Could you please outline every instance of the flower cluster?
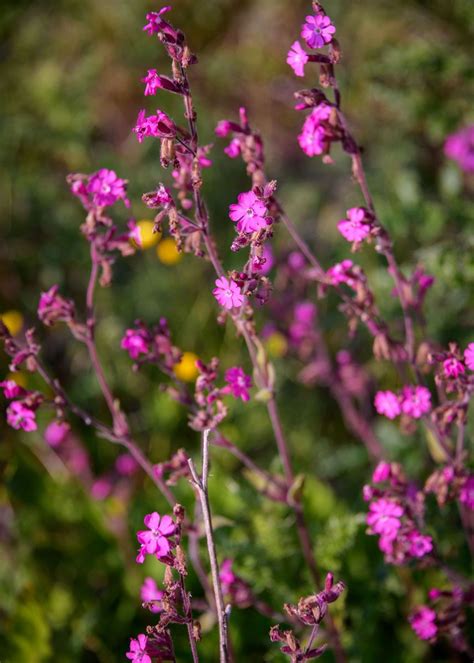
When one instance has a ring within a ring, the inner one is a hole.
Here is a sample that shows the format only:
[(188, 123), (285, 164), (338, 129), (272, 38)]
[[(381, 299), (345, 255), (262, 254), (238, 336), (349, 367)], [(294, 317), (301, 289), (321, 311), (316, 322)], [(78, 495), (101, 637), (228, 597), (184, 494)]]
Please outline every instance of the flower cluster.
[(122, 349), (126, 350), (131, 358), (135, 361), (135, 366), (137, 367), (145, 363), (151, 363), (159, 365), (163, 372), (168, 374), (172, 373), (173, 369), (180, 361), (182, 354), (180, 350), (172, 344), (171, 335), (168, 324), (165, 318), (161, 318), (158, 324), (153, 327), (148, 327), (140, 320), (135, 321), (135, 327), (126, 330), (121, 342)]
[(90, 175), (75, 174), (68, 177), (72, 194), (79, 198), (84, 206), (87, 210), (95, 208), (101, 209), (112, 206), (121, 199), (126, 207), (130, 207), (130, 202), (127, 197), (127, 181), (121, 178), (112, 170), (103, 168)]
[(432, 406), (431, 401), (431, 393), (426, 387), (422, 386), (405, 385), (399, 393), (395, 393), (389, 390), (383, 391), (378, 391), (373, 402), (378, 413), (383, 415), (390, 419), (394, 419), (401, 414), (413, 419), (419, 419), (431, 411)]
[(169, 554), (172, 549), (174, 543), (172, 537), (176, 530), (176, 526), (171, 517), (167, 515), (160, 516), (156, 511), (144, 517), (144, 524), (148, 529), (137, 532), (137, 537), (140, 547), (138, 555), (136, 559), (137, 563), (144, 563), (146, 555), (153, 555), (159, 560), (163, 558), (169, 558)]

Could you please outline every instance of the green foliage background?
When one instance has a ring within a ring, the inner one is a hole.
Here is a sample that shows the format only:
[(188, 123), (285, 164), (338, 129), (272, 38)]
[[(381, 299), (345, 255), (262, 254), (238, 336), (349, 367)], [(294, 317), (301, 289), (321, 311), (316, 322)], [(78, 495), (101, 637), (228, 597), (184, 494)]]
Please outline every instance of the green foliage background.
[[(158, 6), (141, 0), (4, 0), (1, 16), (0, 97), (2, 101), (0, 211), (0, 311), (21, 310), (33, 325), (39, 292), (58, 282), (64, 294), (82, 301), (88, 266), (88, 250), (78, 233), (83, 213), (65, 186), (65, 174), (109, 167), (127, 179), (135, 217), (148, 217), (139, 197), (169, 175), (160, 171), (156, 143), (138, 144), (129, 131), (143, 102), (140, 80), (147, 68), (168, 66), (158, 43), (141, 32), (145, 12)], [(335, 0), (326, 7), (337, 26), (344, 57), (339, 69), (344, 105), (365, 152), (369, 180), (380, 216), (396, 240), (396, 255), (407, 270), (420, 260), (437, 281), (427, 301), (429, 332), (439, 343), (472, 341), (474, 264), (473, 183), (442, 155), (445, 135), (472, 120), (474, 6), (470, 0), (360, 0), (353, 2)], [(143, 629), (149, 615), (139, 606), (138, 590), (145, 574), (161, 579), (159, 564), (135, 565), (135, 532), (147, 512), (166, 508), (149, 481), (141, 479), (129, 503), (94, 502), (73, 478), (50, 468), (41, 435), (16, 433), (3, 427), (0, 444), (0, 659), (6, 663), (122, 661), (130, 637)], [(334, 166), (326, 166), (301, 154), (295, 139), (302, 117), (292, 110), (292, 94), (299, 86), (284, 60), (310, 4), (301, 0), (175, 0), (171, 22), (182, 27), (201, 62), (191, 71), (203, 140), (211, 141), (216, 120), (234, 115), (243, 102), (266, 140), (270, 176), (278, 178), (282, 200), (326, 265), (348, 256), (347, 244), (339, 238), (335, 224), (347, 208), (360, 202), (345, 156), (336, 150)], [(298, 364), (276, 361), (279, 398), (297, 469), (307, 473), (305, 496), (316, 552), (323, 570), (331, 569), (349, 585), (343, 605), (334, 606), (352, 662), (445, 661), (452, 655), (442, 646), (430, 651), (415, 638), (405, 619), (410, 607), (426, 597), (423, 589), (440, 581), (433, 573), (416, 575), (384, 566), (375, 541), (364, 534), (361, 488), (371, 472), (364, 448), (343, 426), (339, 411), (324, 389), (307, 390), (296, 382)], [(180, 446), (196, 453), (198, 438), (187, 426), (185, 413), (159, 391), (160, 376), (152, 371), (134, 375), (118, 341), (136, 316), (150, 322), (167, 316), (177, 345), (207, 360), (217, 353), (224, 367), (240, 362), (249, 370), (246, 354), (231, 330), (217, 327), (209, 266), (188, 255), (175, 267), (162, 265), (152, 250), (117, 263), (113, 288), (99, 292), (98, 342), (111, 384), (131, 418), (137, 438), (155, 463)], [(216, 532), (220, 555), (235, 557), (237, 570), (274, 609), (312, 590), (301, 562), (289, 512), (256, 494), (232, 458), (216, 450), (211, 488), (213, 511), (231, 521)], [(46, 358), (78, 402), (106, 419), (107, 413), (84, 352), (59, 328), (40, 333)], [(239, 191), (248, 188), (240, 163), (222, 156), (222, 143), (213, 149), (214, 168), (206, 172), (205, 192), (220, 247), (229, 246), (233, 230), (225, 212)], [(260, 403), (233, 404), (224, 430), (262, 464), (278, 469), (271, 432)], [(233, 638), (238, 661), (281, 661), (278, 650), (268, 642), (269, 622), (251, 609), (231, 613)], [(415, 478), (425, 479), (431, 463), (423, 432), (403, 437), (393, 423), (380, 421), (378, 433), (395, 459), (403, 459)], [(467, 568), (467, 556), (456, 511), (433, 511), (435, 534), (455, 566)], [(369, 271), (385, 315), (392, 319), (398, 312), (382, 262), (367, 248), (359, 259)], [(111, 465), (118, 451), (74, 422), (99, 474)], [(329, 345), (335, 353), (347, 340), (342, 318), (323, 305)], [(373, 365), (363, 333), (353, 344), (381, 380), (389, 385), (392, 376), (386, 364)], [(201, 648), (204, 661), (215, 661), (215, 637), (205, 632)], [(182, 113), (175, 100), (161, 95), (156, 104), (169, 112)], [(112, 517), (121, 517), (126, 527), (119, 538), (110, 533)], [(177, 489), (180, 501), (191, 507), (191, 490), (184, 484)], [(187, 660), (186, 642), (177, 634), (178, 660)], [(282, 229), (274, 241), (281, 250), (289, 245)]]

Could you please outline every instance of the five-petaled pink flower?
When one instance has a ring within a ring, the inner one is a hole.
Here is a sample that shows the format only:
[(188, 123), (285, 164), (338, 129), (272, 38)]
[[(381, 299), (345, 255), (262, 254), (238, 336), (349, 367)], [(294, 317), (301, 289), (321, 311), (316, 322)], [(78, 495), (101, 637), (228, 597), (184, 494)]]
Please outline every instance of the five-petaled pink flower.
[(8, 399), (13, 399), (25, 395), (26, 393), (25, 389), (24, 389), (13, 380), (7, 380), (0, 382), (0, 387), (3, 389), (4, 397)]
[(470, 370), (474, 371), (474, 342), (471, 342), (467, 347), (464, 352), (464, 360), (466, 364)]
[(215, 280), (216, 289), (214, 287), (213, 294), (220, 305), (229, 310), (233, 308), (240, 307), (243, 303), (245, 298), (242, 294), (241, 289), (234, 281), (223, 276)]
[(148, 608), (152, 613), (159, 613), (162, 609), (161, 600), (163, 596), (163, 591), (159, 590), (156, 581), (150, 577), (146, 577), (140, 589), (140, 597), (143, 602), (149, 603)]
[(315, 16), (307, 16), (305, 22), (302, 27), (301, 36), (306, 42), (310, 48), (320, 48), (331, 42), (336, 29), (329, 17), (323, 14), (318, 14)]
[(242, 368), (238, 367), (232, 367), (225, 372), (225, 379), (228, 386), (223, 389), (223, 393), (232, 393), (235, 398), (240, 398), (245, 402), (250, 399), (249, 390), (252, 385), (252, 378), (244, 372)]
[(304, 75), (304, 70), (305, 66), (309, 59), (308, 55), (301, 46), (299, 41), (295, 41), (292, 45), (288, 53), (286, 62), (288, 63), (293, 70), (296, 76), (303, 77)]
[(343, 219), (338, 222), (337, 227), (342, 236), (348, 241), (353, 242), (362, 242), (370, 233), (370, 226), (367, 222), (366, 209), (359, 207), (355, 207), (347, 210), (347, 218)]
[(143, 634), (139, 634), (136, 639), (131, 639), (129, 651), (126, 653), (126, 657), (131, 660), (132, 663), (152, 663), (151, 657), (147, 654), (146, 649), (148, 640), (147, 636)]
[(432, 551), (433, 548), (432, 537), (423, 535), (415, 529), (408, 535), (410, 546), (409, 552), (413, 557), (420, 558), (424, 556), (428, 553)]
[(405, 386), (402, 390), (402, 402), (401, 404), (402, 412), (415, 419), (418, 419), (431, 410), (431, 393), (426, 387), (420, 386)]
[(454, 357), (448, 357), (443, 363), (443, 367), (444, 373), (446, 377), (456, 378), (465, 372), (464, 364), (461, 361)]
[(386, 498), (382, 498), (372, 502), (369, 507), (369, 512), (366, 518), (366, 522), (374, 533), (382, 535), (387, 540), (393, 540), (396, 536), (401, 524), (400, 519), (404, 512), (403, 507), (394, 501)]
[(237, 223), (237, 228), (239, 232), (252, 233), (267, 227), (267, 221), (265, 217), (267, 210), (265, 204), (257, 198), (253, 191), (238, 194), (238, 202), (229, 206), (229, 216), (231, 220)]
[(137, 560), (138, 563), (143, 563), (146, 554), (155, 555), (158, 559), (167, 555), (171, 548), (168, 538), (175, 532), (175, 525), (171, 517), (167, 515), (160, 516), (156, 511), (144, 517), (144, 523), (148, 529), (137, 532), (137, 538), (141, 546)]
[(409, 620), (412, 627), (418, 637), (423, 640), (430, 640), (436, 636), (438, 629), (436, 623), (436, 612), (427, 606), (420, 606), (413, 615), (410, 616)]
[(457, 161), (462, 170), (469, 173), (474, 172), (474, 124), (471, 124), (450, 135), (446, 140), (444, 147), (444, 151), (447, 157)]
[(460, 501), (461, 502), (466, 505), (469, 509), (474, 510), (474, 475), (469, 475), (466, 479), (461, 489), (459, 497)]
[(20, 401), (12, 401), (7, 409), (7, 423), (13, 428), (18, 430), (22, 429), (27, 432), (37, 430), (37, 427), (35, 411)]
[(378, 391), (375, 397), (374, 404), (378, 413), (383, 415), (390, 419), (393, 419), (400, 415), (401, 411), (400, 399), (396, 394), (388, 390), (386, 391)]
[(93, 204), (99, 207), (111, 206), (119, 200), (123, 200), (126, 207), (130, 207), (130, 203), (126, 195), (126, 190), (127, 184), (126, 180), (119, 178), (115, 171), (102, 168), (91, 176), (87, 185), (87, 192), (92, 195)]
[(127, 351), (132, 359), (137, 359), (140, 354), (147, 354), (149, 350), (147, 335), (145, 331), (141, 329), (127, 329), (124, 336), (121, 341), (121, 348)]
[(133, 132), (137, 135), (137, 139), (141, 143), (145, 137), (173, 138), (176, 134), (177, 130), (176, 126), (172, 119), (165, 113), (158, 109), (155, 115), (146, 116), (146, 110), (141, 110), (138, 115), (135, 127), (133, 128)]
[(347, 259), (339, 263), (337, 263), (327, 270), (327, 275), (333, 285), (338, 285), (344, 283), (350, 287), (354, 285), (355, 281), (352, 275), (352, 269), (354, 265), (352, 261)]
[(323, 102), (316, 107), (312, 111), (306, 118), (301, 132), (298, 136), (298, 141), (301, 148), (306, 155), (311, 157), (322, 154), (327, 149), (328, 139), (327, 129), (323, 123), (328, 120), (332, 111), (332, 107), (328, 104)]

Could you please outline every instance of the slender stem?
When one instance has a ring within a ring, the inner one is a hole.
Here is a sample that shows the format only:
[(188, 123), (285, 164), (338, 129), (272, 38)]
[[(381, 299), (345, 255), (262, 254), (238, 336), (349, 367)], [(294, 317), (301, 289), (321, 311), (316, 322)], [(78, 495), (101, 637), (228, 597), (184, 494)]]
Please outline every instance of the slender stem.
[(305, 654), (308, 654), (312, 646), (314, 640), (316, 636), (319, 629), (319, 624), (315, 623), (311, 631), (305, 650)]
[(186, 623), (188, 635), (193, 661), (193, 663), (199, 663), (199, 657), (197, 649), (196, 641), (194, 636), (192, 610), (189, 595), (186, 589), (185, 584), (184, 577), (180, 574), (180, 584), (184, 613), (187, 618)]

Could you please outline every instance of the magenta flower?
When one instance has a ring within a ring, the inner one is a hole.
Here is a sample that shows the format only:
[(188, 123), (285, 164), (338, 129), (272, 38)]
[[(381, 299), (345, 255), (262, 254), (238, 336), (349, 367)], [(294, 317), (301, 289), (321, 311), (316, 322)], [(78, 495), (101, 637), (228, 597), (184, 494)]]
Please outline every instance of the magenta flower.
[(0, 382), (0, 386), (3, 390), (4, 396), (5, 398), (10, 399), (20, 397), (26, 394), (26, 390), (24, 389), (13, 380), (7, 380)]
[(426, 387), (420, 386), (405, 386), (402, 390), (402, 397), (401, 408), (403, 413), (415, 419), (418, 419), (431, 410), (431, 393)]
[(308, 121), (308, 117), (303, 126), (302, 131), (298, 136), (298, 141), (301, 148), (306, 155), (310, 157), (322, 154), (325, 149), (325, 131), (323, 127), (314, 125), (314, 123)]
[(351, 273), (353, 266), (353, 261), (346, 259), (339, 263), (337, 263), (327, 270), (327, 275), (333, 285), (338, 285), (344, 283), (351, 286), (355, 283), (355, 281)]
[(374, 533), (382, 535), (387, 540), (393, 540), (396, 536), (401, 524), (400, 519), (404, 512), (403, 508), (397, 503), (390, 499), (382, 498), (371, 503), (369, 507), (369, 512), (366, 518), (366, 522)]
[(306, 42), (310, 48), (320, 48), (331, 42), (336, 29), (329, 17), (323, 14), (319, 14), (315, 16), (306, 16), (306, 22), (302, 25), (301, 36)]
[(456, 378), (465, 372), (465, 369), (463, 363), (454, 357), (450, 357), (443, 362), (443, 367), (444, 373), (446, 377)]
[(133, 128), (133, 132), (136, 133), (138, 141), (141, 143), (145, 137), (174, 138), (177, 132), (177, 127), (171, 118), (165, 113), (160, 110), (157, 110), (155, 115), (146, 116), (146, 110), (141, 110), (138, 115), (135, 127)]
[(219, 277), (215, 282), (216, 287), (213, 291), (213, 294), (220, 305), (229, 310), (239, 307), (242, 305), (245, 299), (242, 294), (241, 289), (235, 282), (224, 277)]
[(27, 432), (37, 430), (36, 416), (35, 411), (20, 401), (12, 401), (7, 409), (7, 423), (15, 429), (19, 430), (21, 429)]
[(130, 220), (127, 224), (128, 228), (128, 239), (131, 240), (140, 248), (142, 247), (142, 241), (141, 232), (140, 228), (134, 220)]
[(461, 489), (459, 497), (460, 501), (468, 507), (469, 509), (474, 510), (474, 475), (469, 475), (466, 479)]
[(91, 487), (91, 497), (95, 500), (101, 501), (107, 498), (112, 492), (113, 486), (111, 478), (107, 476), (103, 476), (96, 479), (93, 483)]
[(232, 565), (233, 563), (231, 559), (224, 559), (220, 567), (219, 578), (222, 586), (223, 594), (230, 594), (231, 589), (231, 585), (235, 582), (237, 578), (232, 569)]
[(474, 371), (474, 342), (471, 342), (467, 347), (464, 352), (464, 360), (466, 364), (470, 370)]
[(142, 82), (146, 83), (144, 92), (145, 96), (156, 95), (157, 90), (161, 88), (159, 77), (156, 69), (148, 70), (146, 77), (142, 78)]
[(390, 464), (385, 461), (380, 461), (376, 467), (373, 473), (372, 478), (372, 483), (380, 483), (388, 480), (390, 476)]
[(137, 471), (139, 467), (137, 462), (131, 454), (125, 453), (117, 457), (115, 463), (115, 467), (118, 473), (123, 476), (130, 476), (134, 475)]
[(228, 386), (221, 390), (225, 393), (232, 393), (235, 398), (241, 398), (245, 403), (250, 399), (249, 390), (252, 385), (252, 378), (244, 372), (242, 368), (238, 367), (232, 367), (225, 372), (225, 379)]
[(228, 157), (233, 159), (238, 157), (241, 153), (241, 148), (239, 139), (233, 138), (227, 147), (224, 148), (224, 151), (227, 155)]
[(415, 613), (410, 616), (409, 620), (412, 627), (418, 637), (423, 640), (429, 640), (435, 637), (438, 629), (436, 623), (436, 615), (435, 611), (426, 606), (420, 606)]
[(132, 663), (152, 663), (152, 660), (146, 651), (147, 644), (148, 640), (147, 636), (143, 634), (139, 634), (136, 639), (131, 639), (129, 651), (126, 653), (126, 657), (132, 661)]
[(237, 223), (237, 228), (239, 232), (252, 233), (267, 227), (267, 222), (265, 216), (267, 210), (265, 204), (251, 191), (249, 191), (238, 195), (238, 203), (230, 205), (229, 210), (229, 216), (231, 220)]
[(286, 62), (288, 63), (293, 70), (296, 76), (303, 77), (304, 75), (304, 68), (309, 59), (307, 54), (302, 48), (299, 41), (295, 41), (292, 45), (288, 53)]
[(366, 222), (367, 220), (366, 210), (360, 207), (356, 207), (347, 210), (347, 218), (339, 221), (337, 227), (342, 236), (349, 242), (362, 242), (370, 233), (370, 225)]
[(54, 285), (47, 291), (42, 293), (39, 301), (37, 313), (39, 318), (45, 325), (50, 326), (59, 321), (70, 322), (75, 316), (74, 303), (70, 300), (66, 300), (58, 294), (59, 285)]
[(70, 431), (70, 427), (68, 423), (63, 421), (52, 421), (46, 428), (44, 432), (44, 438), (48, 445), (54, 448), (59, 446), (66, 438)]
[(408, 539), (410, 544), (409, 552), (413, 557), (420, 558), (433, 550), (433, 544), (431, 536), (425, 536), (416, 530), (415, 530), (408, 535)]
[(99, 207), (104, 207), (113, 205), (119, 200), (123, 200), (126, 207), (130, 207), (130, 203), (126, 195), (127, 182), (123, 179), (119, 178), (114, 171), (103, 168), (98, 171), (91, 176), (87, 185), (87, 192), (92, 195), (93, 204)]
[(375, 397), (374, 404), (378, 413), (383, 415), (392, 420), (401, 414), (400, 398), (396, 394), (388, 390), (386, 391), (378, 391)]
[(121, 348), (127, 351), (132, 359), (137, 359), (140, 354), (146, 354), (149, 352), (148, 339), (146, 332), (142, 329), (127, 329), (124, 336), (121, 341)]
[(153, 613), (157, 613), (162, 610), (162, 606), (160, 602), (163, 596), (163, 592), (159, 590), (156, 581), (150, 577), (146, 577), (141, 587), (140, 592), (140, 597), (142, 601), (150, 604), (147, 608)]
[(155, 555), (158, 559), (167, 555), (171, 547), (168, 539), (175, 531), (175, 525), (171, 517), (167, 515), (161, 517), (156, 511), (144, 517), (144, 522), (148, 530), (145, 530), (137, 532), (137, 538), (141, 546), (137, 562), (142, 563), (146, 554)]
[(444, 151), (447, 157), (458, 162), (461, 169), (469, 173), (474, 172), (474, 123), (452, 134), (445, 140)]

